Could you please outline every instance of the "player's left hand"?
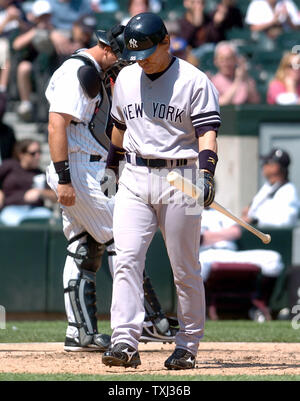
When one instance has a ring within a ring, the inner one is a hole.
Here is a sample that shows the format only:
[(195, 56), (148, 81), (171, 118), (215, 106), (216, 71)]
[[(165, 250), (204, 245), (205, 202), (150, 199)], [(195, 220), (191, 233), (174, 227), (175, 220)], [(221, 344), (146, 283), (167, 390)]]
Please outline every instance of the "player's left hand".
[(197, 181), (196, 186), (198, 186), (203, 192), (203, 197), (198, 198), (204, 199), (203, 200), (203, 205), (201, 206), (207, 207), (214, 201), (215, 193), (215, 183), (214, 178), (212, 174), (206, 170), (200, 170), (200, 176)]
[(109, 169), (106, 169), (104, 174), (101, 180), (100, 179), (100, 184), (102, 192), (109, 198), (110, 198), (115, 195), (118, 189), (118, 178), (113, 170)]

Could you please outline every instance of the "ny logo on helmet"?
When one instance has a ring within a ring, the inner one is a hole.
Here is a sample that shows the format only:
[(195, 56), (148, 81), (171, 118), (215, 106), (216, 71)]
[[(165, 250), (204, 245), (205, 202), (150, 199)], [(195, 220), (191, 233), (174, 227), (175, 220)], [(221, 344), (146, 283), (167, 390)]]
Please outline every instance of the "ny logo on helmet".
[(129, 42), (128, 41), (130, 47), (133, 48), (138, 48), (137, 41), (134, 39), (130, 39)]

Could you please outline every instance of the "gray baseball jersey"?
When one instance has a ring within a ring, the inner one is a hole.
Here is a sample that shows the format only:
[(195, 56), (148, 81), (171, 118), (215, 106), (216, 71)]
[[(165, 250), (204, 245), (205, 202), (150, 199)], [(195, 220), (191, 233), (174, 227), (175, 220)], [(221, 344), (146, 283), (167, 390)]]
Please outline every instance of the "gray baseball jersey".
[(137, 63), (124, 68), (118, 76), (115, 87), (111, 114), (113, 118), (127, 128), (124, 138), (123, 146), (126, 150), (147, 158), (178, 159), (195, 159), (198, 154), (198, 143), (195, 134), (195, 128), (199, 128), (220, 122), (218, 99), (218, 93), (214, 86), (205, 74), (189, 63), (177, 58), (164, 74), (164, 80), (158, 79), (153, 81), (149, 79)]
[[(113, 228), (117, 255), (111, 313), (112, 333), (112, 345), (124, 342), (137, 349), (144, 316), (142, 277), (147, 250), (158, 227), (162, 231), (173, 271), (178, 300), (177, 314), (181, 329), (176, 336), (176, 346), (189, 350), (195, 355), (204, 330), (205, 312), (205, 299), (199, 259), (201, 209), (188, 214), (189, 200), (185, 196), (180, 203), (176, 198), (179, 192), (167, 183), (166, 176), (175, 159), (188, 159), (186, 166), (178, 168), (182, 175), (188, 172), (190, 177), (196, 177), (197, 166), (195, 162), (199, 152), (196, 131), (209, 131), (220, 124), (218, 94), (213, 85), (203, 73), (189, 63), (176, 58), (166, 71), (151, 79), (144, 72), (138, 63), (124, 68), (120, 73), (116, 81), (111, 114), (118, 127), (125, 130), (123, 146), (130, 155), (130, 162), (126, 163), (120, 178), (119, 189), (115, 198), (114, 221)], [(150, 168), (137, 164), (138, 157), (167, 160), (167, 168)]]

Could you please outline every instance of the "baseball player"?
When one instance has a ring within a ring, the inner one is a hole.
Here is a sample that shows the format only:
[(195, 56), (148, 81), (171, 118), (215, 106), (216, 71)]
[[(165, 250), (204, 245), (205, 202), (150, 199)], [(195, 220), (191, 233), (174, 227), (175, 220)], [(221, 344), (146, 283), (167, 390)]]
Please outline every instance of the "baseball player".
[[(113, 331), (110, 349), (103, 354), (102, 361), (107, 366), (137, 366), (141, 364), (138, 348), (144, 317), (144, 307), (142, 279), (146, 253), (157, 227), (161, 229), (171, 262), (178, 299), (177, 317), (181, 328), (176, 336), (176, 349), (164, 364), (169, 369), (189, 369), (194, 367), (199, 343), (204, 331), (205, 309), (204, 291), (198, 255), (200, 239), (200, 220), (201, 208), (177, 190), (172, 189), (166, 180), (166, 174), (174, 169), (190, 175), (195, 183), (202, 183), (204, 190), (204, 205), (209, 205), (214, 197), (214, 171), (218, 159), (216, 135), (220, 122), (218, 94), (206, 75), (187, 62), (169, 55), (170, 39), (162, 19), (154, 13), (142, 13), (133, 17), (126, 26), (124, 32), (125, 46), (122, 57), (138, 62), (122, 69), (116, 81), (111, 114), (114, 121), (111, 144), (107, 160), (107, 168), (114, 168), (118, 165), (120, 152), (126, 151), (126, 163), (119, 180), (119, 189), (115, 198), (114, 221), (114, 236), (117, 256), (111, 311), (111, 323)], [(195, 164), (199, 161), (200, 172)]]
[[(47, 172), (47, 179), (50, 186), (56, 191), (62, 210), (64, 233), (68, 241), (68, 255), (66, 259), (63, 276), (63, 281), (65, 296), (65, 305), (68, 322), (65, 344), (65, 351), (92, 350), (106, 350), (110, 343), (110, 336), (98, 333), (96, 314), (96, 273), (101, 265), (101, 260), (104, 250), (108, 250), (110, 271), (113, 277), (115, 255), (112, 228), (114, 198), (107, 198), (101, 190), (100, 182), (103, 177), (109, 139), (105, 133), (108, 125), (109, 112), (111, 105), (108, 78), (117, 74), (122, 65), (120, 58), (123, 42), (123, 26), (118, 25), (109, 31), (97, 31), (98, 44), (88, 49), (84, 49), (77, 52), (60, 67), (52, 76), (46, 91), (46, 96), (49, 102), (49, 144), (52, 161)], [(149, 312), (144, 325), (143, 341), (173, 341), (176, 328), (170, 328), (169, 322), (162, 311), (148, 277), (145, 277), (144, 284)]]

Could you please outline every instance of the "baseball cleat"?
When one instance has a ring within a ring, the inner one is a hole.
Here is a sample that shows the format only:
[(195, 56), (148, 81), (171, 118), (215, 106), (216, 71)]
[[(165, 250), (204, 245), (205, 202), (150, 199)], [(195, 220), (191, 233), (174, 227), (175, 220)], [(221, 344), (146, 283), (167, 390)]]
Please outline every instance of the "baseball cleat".
[(77, 337), (74, 338), (66, 337), (64, 345), (64, 350), (68, 352), (96, 351), (102, 352), (106, 351), (109, 348), (110, 344), (110, 336), (106, 334), (94, 334), (93, 338), (91, 343), (87, 345), (82, 345)]
[(102, 357), (102, 363), (110, 367), (115, 366), (133, 367), (135, 368), (142, 363), (141, 362), (139, 352), (132, 347), (125, 343), (119, 343), (112, 346), (109, 350), (105, 351)]
[(195, 368), (195, 366), (196, 360), (194, 355), (190, 352), (184, 349), (180, 348), (176, 348), (175, 350), (169, 358), (165, 361), (164, 365), (167, 369), (171, 370), (190, 369)]
[(164, 334), (160, 334), (155, 327), (156, 326), (152, 326), (148, 327), (144, 327), (139, 341), (145, 343), (152, 342), (156, 342), (171, 343), (175, 342), (175, 336), (177, 333), (179, 329), (177, 328), (170, 327), (168, 331)]

